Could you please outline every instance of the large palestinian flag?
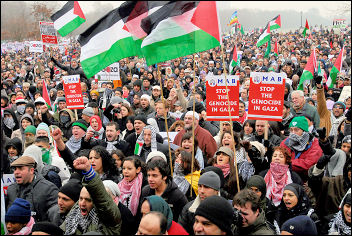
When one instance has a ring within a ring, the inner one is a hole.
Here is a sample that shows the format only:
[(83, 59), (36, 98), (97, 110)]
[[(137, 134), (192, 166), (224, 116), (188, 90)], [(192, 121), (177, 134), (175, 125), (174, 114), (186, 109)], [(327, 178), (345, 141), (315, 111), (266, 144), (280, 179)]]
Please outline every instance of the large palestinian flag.
[(147, 34), (142, 43), (141, 48), (143, 54), (146, 59), (147, 65), (150, 65), (168, 60), (188, 55), (220, 46), (221, 41), (219, 17), (215, 1), (203, 1), (197, 2), (189, 1), (175, 2), (169, 2), (153, 13), (141, 21), (141, 27)]
[(301, 76), (297, 90), (304, 90), (304, 87), (313, 79), (314, 73), (317, 69), (317, 63), (316, 59), (315, 48), (313, 48), (313, 49), (306, 65)]
[(337, 59), (336, 59), (335, 63), (330, 72), (329, 79), (328, 77), (327, 83), (326, 83), (329, 88), (333, 88), (336, 82), (337, 74), (341, 71), (342, 67), (342, 61), (343, 63), (342, 57), (343, 59), (344, 45), (343, 47), (339, 54)]
[(86, 19), (77, 1), (68, 1), (63, 7), (63, 8), (58, 11), (51, 16), (51, 18), (54, 23), (54, 27), (62, 37), (66, 36), (77, 28), (83, 23), (87, 20)]
[(232, 74), (233, 71), (236, 66), (238, 66), (239, 62), (238, 56), (237, 52), (236, 43), (235, 44), (233, 50), (230, 55), (230, 56), (232, 59), (229, 66), (229, 74)]

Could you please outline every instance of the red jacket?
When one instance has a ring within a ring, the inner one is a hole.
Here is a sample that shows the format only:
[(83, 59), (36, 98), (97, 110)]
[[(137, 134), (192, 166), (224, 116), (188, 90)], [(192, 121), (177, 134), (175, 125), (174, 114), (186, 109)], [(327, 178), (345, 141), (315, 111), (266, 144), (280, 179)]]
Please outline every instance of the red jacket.
[(167, 232), (168, 232), (168, 235), (190, 235), (187, 232), (181, 225), (174, 221), (172, 221), (172, 224), (170, 228)]
[[(288, 142), (288, 138), (287, 138), (281, 142), (280, 146), (286, 148), (290, 154), (291, 155), (292, 165), (292, 170), (298, 173), (301, 177), (303, 181), (307, 180), (308, 172), (309, 168), (315, 164), (316, 164), (319, 159), (323, 154), (323, 152), (319, 145), (319, 142), (317, 138), (313, 138), (313, 140), (307, 145), (306, 149), (302, 152), (297, 152), (297, 153), (291, 149), (287, 146)], [(298, 158), (295, 158), (297, 154)]]

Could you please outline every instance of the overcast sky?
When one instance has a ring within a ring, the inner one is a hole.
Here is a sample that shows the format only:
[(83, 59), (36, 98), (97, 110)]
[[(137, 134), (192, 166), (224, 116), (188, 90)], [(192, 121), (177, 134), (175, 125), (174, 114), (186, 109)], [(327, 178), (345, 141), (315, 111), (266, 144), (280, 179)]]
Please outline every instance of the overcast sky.
[[(292, 10), (301, 11), (304, 13), (308, 11), (309, 9), (314, 8), (318, 9), (320, 14), (329, 18), (333, 18), (332, 11), (339, 8), (343, 5), (344, 1), (219, 1), (219, 7), (228, 9), (231, 8), (235, 11), (236, 10), (244, 9), (273, 10)], [(79, 1), (81, 7), (83, 11), (89, 12), (94, 11), (94, 1)], [(112, 8), (118, 7), (124, 1), (99, 1), (103, 4), (108, 4), (112, 6)]]

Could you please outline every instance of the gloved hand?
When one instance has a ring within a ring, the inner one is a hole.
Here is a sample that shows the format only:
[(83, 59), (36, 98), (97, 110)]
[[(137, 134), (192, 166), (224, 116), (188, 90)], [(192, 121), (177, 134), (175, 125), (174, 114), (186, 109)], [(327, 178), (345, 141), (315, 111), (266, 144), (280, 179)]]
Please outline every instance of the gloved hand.
[(270, 145), (270, 144), (269, 140), (264, 140), (264, 147), (268, 148)]
[(316, 83), (317, 84), (321, 84), (321, 82), (323, 78), (321, 75), (316, 75), (315, 74), (314, 79)]
[(323, 155), (318, 161), (316, 165), (317, 168), (319, 169), (323, 169), (328, 163), (330, 161), (331, 155)]
[(319, 136), (320, 141), (321, 140), (325, 140), (326, 136), (326, 128), (324, 127), (322, 128), (320, 128), (316, 129), (317, 132)]

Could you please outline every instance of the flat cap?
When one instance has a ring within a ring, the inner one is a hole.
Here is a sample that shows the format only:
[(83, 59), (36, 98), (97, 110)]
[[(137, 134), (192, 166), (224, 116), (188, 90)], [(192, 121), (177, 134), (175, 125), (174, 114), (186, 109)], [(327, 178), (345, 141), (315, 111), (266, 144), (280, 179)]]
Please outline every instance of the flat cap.
[(36, 162), (35, 161), (32, 157), (26, 156), (22, 156), (20, 157), (16, 160), (13, 162), (12, 162), (10, 166), (13, 167), (29, 166), (33, 166), (34, 167)]

